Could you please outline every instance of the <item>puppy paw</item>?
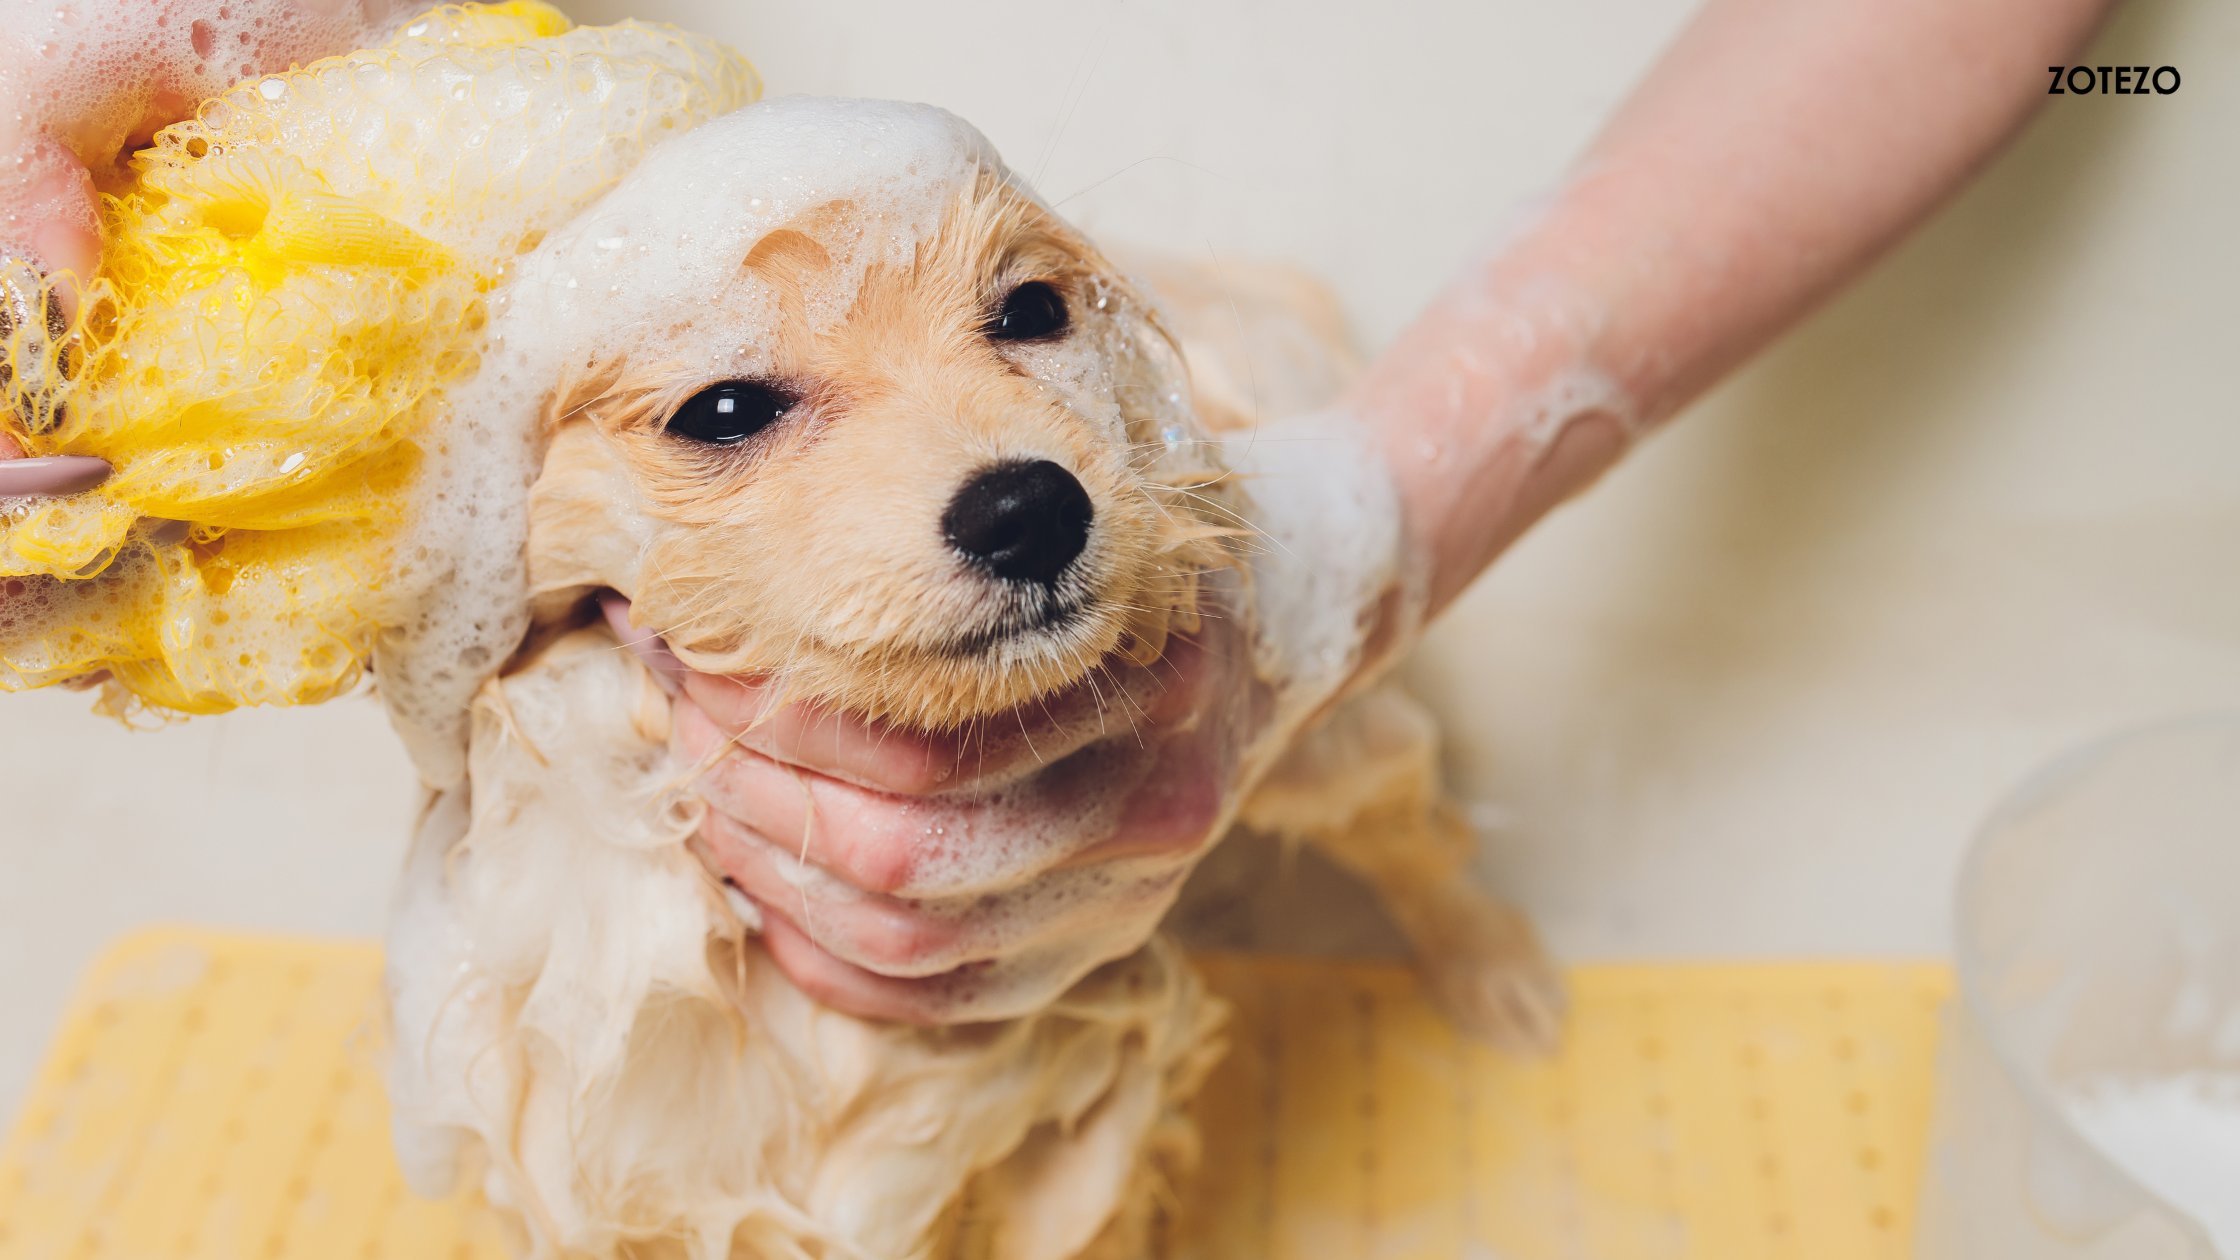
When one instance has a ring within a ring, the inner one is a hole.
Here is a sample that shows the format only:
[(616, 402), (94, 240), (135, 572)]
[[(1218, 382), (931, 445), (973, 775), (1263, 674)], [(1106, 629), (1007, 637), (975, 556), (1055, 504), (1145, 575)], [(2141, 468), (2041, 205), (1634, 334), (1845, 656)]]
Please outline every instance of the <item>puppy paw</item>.
[(1557, 1049), (1567, 1000), (1561, 978), (1542, 952), (1530, 921), (1521, 911), (1466, 886), (1449, 884), (1421, 891), (1395, 907), (1414, 948), (1416, 964), (1432, 998), (1461, 1033), (1512, 1054), (1545, 1055)]
[(1550, 1055), (1558, 1048), (1567, 998), (1562, 980), (1536, 949), (1526, 956), (1510, 953), (1499, 956), (1419, 958), (1418, 964), (1434, 1002), (1461, 1033), (1514, 1056)]

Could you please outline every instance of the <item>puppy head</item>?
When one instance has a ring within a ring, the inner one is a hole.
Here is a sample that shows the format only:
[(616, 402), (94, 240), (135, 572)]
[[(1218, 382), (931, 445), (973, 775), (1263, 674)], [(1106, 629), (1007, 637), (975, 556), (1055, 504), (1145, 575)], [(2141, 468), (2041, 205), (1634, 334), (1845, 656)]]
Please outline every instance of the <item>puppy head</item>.
[[(609, 269), (617, 305), (645, 308), (657, 336), (588, 347), (562, 362), (554, 446), (532, 500), (531, 583), (547, 593), (611, 585), (697, 669), (774, 675), (799, 694), (873, 717), (941, 728), (1009, 707), (1073, 682), (1115, 654), (1146, 662), (1195, 621), (1199, 574), (1226, 563), (1235, 517), (1191, 418), (1181, 357), (1143, 294), (1017, 182), (970, 127), (930, 107), (791, 99), (751, 108), (664, 146), (580, 237), (642, 262)], [(697, 157), (703, 162), (693, 217), (633, 197)], [(816, 138), (811, 152), (770, 152), (772, 136)], [(647, 298), (672, 285), (666, 319)]]

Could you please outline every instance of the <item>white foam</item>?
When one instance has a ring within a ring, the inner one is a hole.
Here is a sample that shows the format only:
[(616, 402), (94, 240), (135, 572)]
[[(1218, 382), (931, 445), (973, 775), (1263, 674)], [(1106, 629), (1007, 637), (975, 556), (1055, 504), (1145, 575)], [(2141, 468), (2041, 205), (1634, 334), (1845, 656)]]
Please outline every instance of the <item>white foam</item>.
[(2082, 1080), (2063, 1090), (2059, 1098), (2070, 1120), (2119, 1165), (2150, 1190), (2189, 1215), (2205, 1229), (2224, 1260), (2240, 1260), (2240, 1073), (2196, 1071), (2164, 1076), (2100, 1075)]
[(518, 264), (510, 287), (494, 300), (493, 367), (526, 381), (549, 381), (579, 356), (653, 355), (686, 369), (733, 375), (766, 367), (772, 305), (735, 300), (740, 267), (750, 250), (770, 231), (831, 202), (848, 202), (849, 231), (819, 244), (842, 246), (808, 293), (813, 325), (829, 328), (845, 313), (867, 269), (878, 264), (907, 265), (917, 244), (937, 228), (945, 201), (979, 168), (1004, 169), (982, 135), (954, 116), (930, 106), (796, 96), (748, 106), (696, 129), (688, 143), (658, 149), (602, 201)]
[(1283, 706), (1272, 726), (1287, 733), (1346, 682), (1360, 664), (1368, 617), (1385, 590), (1402, 581), (1400, 510), (1393, 481), (1367, 427), (1349, 413), (1331, 412), (1267, 424), (1226, 438), (1236, 467), (1253, 493), (1256, 526), (1263, 532), (1253, 561), (1258, 663), (1261, 674), (1275, 684)]

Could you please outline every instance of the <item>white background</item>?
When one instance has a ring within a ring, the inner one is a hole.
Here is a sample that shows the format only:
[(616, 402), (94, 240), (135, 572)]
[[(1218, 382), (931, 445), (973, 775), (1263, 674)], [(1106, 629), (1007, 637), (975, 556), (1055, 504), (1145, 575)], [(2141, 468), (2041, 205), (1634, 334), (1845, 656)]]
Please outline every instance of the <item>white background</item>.
[[(1412, 672), (1450, 723), (1452, 779), (1488, 830), (1486, 874), (1533, 909), (1564, 956), (1925, 955), (1943, 950), (1949, 881), (1971, 828), (2006, 785), (2063, 746), (2137, 720), (2240, 700), (2240, 244), (2240, 7), (2221, 0), (2133, 3), (2086, 61), (2180, 67), (2176, 96), (2060, 98), (1971, 191), (1857, 287), (1716, 393), (1511, 553), (1438, 628)], [(1301, 260), (1338, 286), (1371, 348), (1386, 342), (1513, 206), (1548, 186), (1693, 7), (1678, 0), (1600, 0), (1594, 4), (1166, 0), (948, 4), (607, 0), (570, 6), (582, 21), (666, 17), (727, 38), (761, 66), (771, 90), (926, 99), (963, 113), (1095, 235), (1178, 250)], [(415, 800), (409, 772), (370, 701), (228, 716), (138, 736), (86, 715), (86, 698), (53, 692), (0, 698), (0, 1119), (11, 1110), (79, 968), (113, 935), (148, 921), (197, 921), (346, 936), (374, 934)], [(1977, 72), (2045, 82), (2046, 69), (1991, 58)]]

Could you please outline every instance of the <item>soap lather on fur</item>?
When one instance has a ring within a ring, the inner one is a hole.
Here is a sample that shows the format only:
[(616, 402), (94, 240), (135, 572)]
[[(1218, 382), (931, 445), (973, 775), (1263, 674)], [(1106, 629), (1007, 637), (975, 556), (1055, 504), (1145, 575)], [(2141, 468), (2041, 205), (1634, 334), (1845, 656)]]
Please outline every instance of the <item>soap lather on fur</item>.
[[(399, 1126), (429, 1189), (476, 1168), (536, 1254), (982, 1256), (1038, 1260), (1146, 1254), (1193, 1150), (1186, 1103), (1218, 1051), (1220, 1012), (1167, 943), (1142, 938), (1193, 856), (1155, 854), (1081, 902), (1110, 908), (1114, 931), (967, 971), (997, 1022), (941, 1031), (901, 1028), (814, 1007), (777, 972), (687, 844), (700, 819), (657, 678), (616, 644), (599, 602), (611, 590), (688, 665), (769, 676), (796, 698), (917, 725), (965, 725), (1159, 652), (1175, 636), (1249, 625), (1259, 531), (1230, 453), (1196, 427), (1185, 344), (1147, 294), (1032, 197), (967, 125), (923, 106), (795, 100), (750, 107), (665, 148), (591, 214), (526, 260), (492, 332), (509, 349), (460, 394), (498, 407), (534, 380), (551, 444), (531, 499), (529, 557), (536, 630), (509, 674), (477, 703), (469, 806), (449, 797), (429, 817), (393, 944)], [(1463, 855), (1437, 796), (1429, 736), (1393, 692), (1294, 752), (1251, 821), (1323, 838), (1402, 903), (1401, 923), (1454, 954), (1456, 1004), (1483, 1031), (1544, 1035), (1549, 989), (1526, 930), (1461, 931), (1482, 903), (1454, 885)], [(983, 913), (1046, 853), (958, 854), (964, 910)], [(661, 331), (657, 343), (569, 336), (593, 307)], [(814, 136), (815, 194), (789, 197), (785, 147)], [(1283, 749), (1272, 724), (1241, 755), (1257, 778)], [(620, 237), (654, 244), (605, 264), (598, 243)], [(1272, 695), (1288, 684), (1281, 661), (1255, 658)], [(1278, 299), (1254, 317), (1305, 327)], [(1390, 855), (1347, 824), (1364, 819), (1387, 835)]]

